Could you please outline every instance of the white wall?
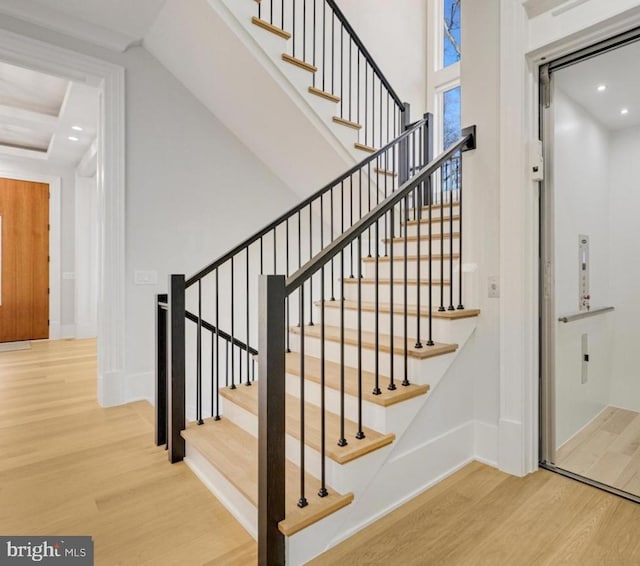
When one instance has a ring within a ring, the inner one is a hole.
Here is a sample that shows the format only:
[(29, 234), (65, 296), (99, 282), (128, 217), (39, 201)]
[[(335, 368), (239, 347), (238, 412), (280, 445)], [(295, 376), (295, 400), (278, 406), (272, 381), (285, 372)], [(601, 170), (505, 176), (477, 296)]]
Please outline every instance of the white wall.
[(42, 175), (50, 177), (60, 177), (61, 181), (61, 219), (61, 248), (60, 252), (61, 262), (60, 301), (60, 320), (51, 320), (51, 325), (59, 326), (62, 337), (73, 337), (75, 332), (74, 323), (75, 316), (74, 307), (74, 281), (70, 279), (64, 279), (62, 275), (66, 273), (73, 273), (75, 269), (74, 235), (74, 225), (75, 177), (73, 168), (69, 167), (52, 165), (45, 161), (37, 159), (22, 158), (11, 156), (0, 156), (0, 170), (3, 175), (16, 174), (28, 179), (32, 175)]
[(88, 177), (76, 175), (75, 186), (75, 316), (76, 338), (89, 338), (97, 336), (98, 275), (98, 189), (96, 176)]
[(487, 298), (487, 277), (499, 275), (500, 258), (499, 249), (499, 161), (499, 37), (486, 33), (499, 25), (499, 9), (495, 2), (462, 2), (462, 34), (463, 56), (461, 62), (462, 100), (462, 124), (478, 126), (478, 148), (463, 155), (464, 186), (463, 255), (465, 263), (477, 263), (476, 279), (478, 303), (465, 306), (481, 308), (476, 335), (468, 344), (464, 353), (466, 370), (473, 372), (474, 402), (474, 418), (479, 424), (480, 436), (477, 440), (477, 455), (488, 461), (497, 461), (497, 438), (499, 411), (499, 365), (500, 361), (499, 338), (499, 300)]
[(610, 216), (611, 222), (610, 255), (610, 282), (611, 304), (616, 307), (616, 311), (610, 315), (615, 321), (614, 332), (614, 346), (610, 404), (640, 412), (640, 362), (635, 354), (640, 340), (640, 301), (638, 297), (638, 283), (640, 276), (640, 241), (637, 236), (637, 212), (640, 208), (640, 190), (638, 190), (638, 180), (640, 176), (640, 128), (634, 128), (611, 134), (610, 186)]
[[(553, 145), (553, 177), (555, 228), (555, 293), (556, 317), (579, 312), (579, 280), (578, 241), (580, 233), (590, 237), (590, 284), (591, 306), (595, 308), (610, 305), (609, 235), (610, 231), (609, 204), (612, 200), (609, 188), (609, 132), (584, 109), (559, 89), (555, 87), (553, 101), (554, 130)], [(612, 336), (612, 320), (608, 314), (566, 324), (556, 321), (556, 442), (558, 448), (589, 422), (608, 404), (611, 374)], [(589, 342), (588, 382), (581, 384), (582, 351), (581, 346), (582, 336), (586, 332)], [(556, 77), (557, 82), (561, 81), (561, 70)]]
[(426, 112), (427, 92), (427, 0), (369, 0), (364, 8), (362, 0), (338, 0), (339, 6), (400, 98), (411, 104), (411, 118), (414, 122)]
[[(165, 69), (142, 47), (133, 47), (122, 55), (7, 17), (0, 24), (5, 29), (65, 47), (124, 66), (126, 70), (126, 189), (127, 193), (126, 246), (127, 285), (126, 292), (126, 379), (120, 386), (122, 400), (152, 396), (154, 357), (154, 294), (167, 291), (167, 277), (171, 272), (191, 274), (299, 200)], [(135, 270), (158, 271), (158, 286), (135, 286), (133, 280)]]

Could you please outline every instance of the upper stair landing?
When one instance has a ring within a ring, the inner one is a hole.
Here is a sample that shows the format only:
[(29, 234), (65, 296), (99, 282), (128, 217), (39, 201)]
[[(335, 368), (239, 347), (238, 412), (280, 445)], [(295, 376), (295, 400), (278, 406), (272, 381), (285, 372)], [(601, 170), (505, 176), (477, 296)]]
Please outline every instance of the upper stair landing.
[[(321, 96), (318, 92), (325, 93), (320, 75), (314, 87), (312, 64), (302, 63), (301, 54), (290, 55), (292, 38), (288, 39), (288, 29), (277, 33), (264, 26), (255, 24), (257, 3), (253, 0), (168, 0), (145, 38), (145, 47), (168, 69), (251, 150), (300, 196), (304, 198), (369, 154), (355, 148), (357, 143), (368, 148), (375, 142), (356, 128), (356, 106), (341, 120), (333, 120), (341, 117), (339, 95)], [(364, 105), (359, 119), (364, 122)], [(378, 131), (378, 146), (382, 140)]]

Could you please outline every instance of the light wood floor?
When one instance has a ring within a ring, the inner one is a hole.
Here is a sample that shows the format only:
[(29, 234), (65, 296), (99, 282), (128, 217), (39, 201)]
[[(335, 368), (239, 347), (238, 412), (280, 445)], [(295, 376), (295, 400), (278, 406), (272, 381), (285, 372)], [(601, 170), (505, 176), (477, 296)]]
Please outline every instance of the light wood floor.
[[(97, 566), (128, 565), (181, 566), (256, 565), (256, 544), (183, 464), (168, 465), (165, 452), (152, 444), (152, 410), (146, 402), (102, 410), (95, 401), (95, 344), (91, 341), (35, 342), (32, 350), (0, 353), (0, 534), (90, 534), (95, 540)], [(538, 472), (520, 480), (483, 465), (474, 463), (316, 560), (314, 564), (518, 566), (536, 565), (621, 566), (640, 565), (640, 506), (549, 472)]]
[(564, 469), (631, 493), (640, 496), (640, 413), (614, 407), (608, 407), (586, 427), (562, 446), (557, 452), (556, 465)]
[(540, 471), (525, 478), (512, 477), (478, 463), (472, 463), (467, 467), (312, 562), (313, 565), (464, 566), (637, 566), (640, 562), (640, 506), (634, 503), (547, 471)]
[(94, 538), (96, 566), (132, 565), (139, 566), (244, 565), (256, 563), (256, 546), (252, 539), (190, 471), (184, 464), (170, 465), (162, 448), (153, 445), (153, 411), (147, 401), (104, 410), (96, 402), (96, 358), (94, 341), (59, 341), (55, 342), (34, 342), (32, 350), (0, 353), (0, 533), (4, 535), (90, 535)]

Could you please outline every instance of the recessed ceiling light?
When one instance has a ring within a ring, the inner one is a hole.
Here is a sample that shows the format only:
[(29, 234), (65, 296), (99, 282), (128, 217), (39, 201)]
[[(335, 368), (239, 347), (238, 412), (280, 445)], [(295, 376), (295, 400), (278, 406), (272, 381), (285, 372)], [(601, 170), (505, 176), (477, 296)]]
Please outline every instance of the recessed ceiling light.
[(72, 126), (72, 130), (80, 132), (83, 131), (83, 128), (79, 126)]
[(620, 110), (620, 114), (623, 115), (627, 115), (629, 113), (629, 109), (627, 108), (623, 108)]
[(605, 91), (607, 87), (606, 86), (605, 84), (602, 84), (597, 87), (597, 89), (600, 93), (601, 92)]
[(79, 138), (78, 138), (74, 136), (70, 136), (69, 135), (68, 140), (75, 142), (79, 141)]

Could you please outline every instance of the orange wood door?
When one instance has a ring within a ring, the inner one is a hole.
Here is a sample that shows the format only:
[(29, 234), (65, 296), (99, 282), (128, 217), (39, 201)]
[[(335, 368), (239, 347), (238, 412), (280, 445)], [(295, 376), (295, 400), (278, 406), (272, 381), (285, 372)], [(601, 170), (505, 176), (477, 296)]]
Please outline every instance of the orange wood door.
[(0, 179), (0, 232), (1, 243), (0, 322), (0, 342), (48, 338), (49, 330), (49, 188), (47, 184), (5, 179)]

